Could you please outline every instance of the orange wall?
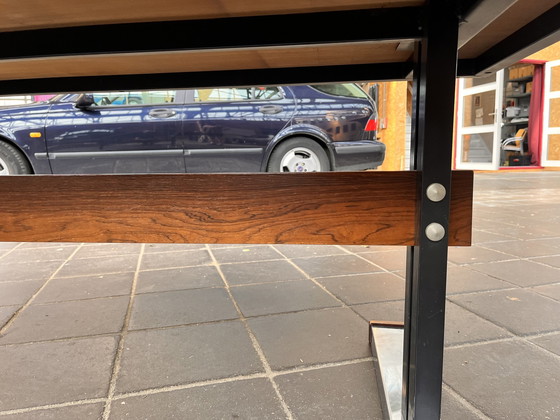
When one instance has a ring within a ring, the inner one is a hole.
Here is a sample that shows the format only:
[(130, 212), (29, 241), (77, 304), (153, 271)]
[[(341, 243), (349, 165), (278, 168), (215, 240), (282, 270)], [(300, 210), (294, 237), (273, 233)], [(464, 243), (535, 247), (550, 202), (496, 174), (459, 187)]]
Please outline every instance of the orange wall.
[(526, 58), (531, 60), (554, 61), (560, 59), (560, 42), (558, 42)]

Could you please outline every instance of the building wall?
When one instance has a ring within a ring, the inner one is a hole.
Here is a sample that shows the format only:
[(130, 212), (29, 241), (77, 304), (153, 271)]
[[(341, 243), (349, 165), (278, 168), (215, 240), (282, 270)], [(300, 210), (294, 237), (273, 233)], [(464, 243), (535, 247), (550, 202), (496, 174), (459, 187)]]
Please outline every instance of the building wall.
[(531, 60), (550, 61), (554, 61), (560, 59), (560, 42), (558, 42), (526, 58), (526, 59)]

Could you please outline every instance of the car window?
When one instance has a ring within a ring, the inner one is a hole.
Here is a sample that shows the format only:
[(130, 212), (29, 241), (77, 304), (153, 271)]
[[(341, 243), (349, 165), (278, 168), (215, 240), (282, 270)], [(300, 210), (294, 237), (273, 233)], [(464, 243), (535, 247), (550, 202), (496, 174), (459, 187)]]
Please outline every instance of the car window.
[(162, 91), (132, 91), (107, 92), (93, 93), (93, 98), (97, 106), (112, 106), (135, 105), (155, 105), (173, 103), (175, 102), (176, 94), (176, 90), (166, 90)]
[(283, 98), (282, 93), (278, 87), (260, 87), (254, 88), (223, 88), (201, 89), (194, 89), (194, 102), (225, 102), (251, 100), (270, 100), (281, 99)]
[(354, 84), (350, 83), (344, 83), (342, 84), (328, 84), (312, 85), (312, 87), (324, 93), (336, 96), (360, 98), (364, 99), (368, 98), (367, 94), (358, 86)]

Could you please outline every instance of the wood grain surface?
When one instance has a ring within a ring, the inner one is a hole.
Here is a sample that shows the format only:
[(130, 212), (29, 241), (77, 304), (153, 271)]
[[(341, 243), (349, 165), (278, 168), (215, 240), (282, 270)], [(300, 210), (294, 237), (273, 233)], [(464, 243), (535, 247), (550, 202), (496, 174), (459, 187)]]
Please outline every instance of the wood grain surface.
[[(0, 241), (195, 243), (245, 243), (411, 245), (415, 243), (416, 191), (418, 172), (353, 172), (349, 173), (269, 174), (104, 175), (90, 176), (0, 176)], [(454, 172), (449, 236), (451, 245), (470, 245), (472, 212), (472, 172)]]

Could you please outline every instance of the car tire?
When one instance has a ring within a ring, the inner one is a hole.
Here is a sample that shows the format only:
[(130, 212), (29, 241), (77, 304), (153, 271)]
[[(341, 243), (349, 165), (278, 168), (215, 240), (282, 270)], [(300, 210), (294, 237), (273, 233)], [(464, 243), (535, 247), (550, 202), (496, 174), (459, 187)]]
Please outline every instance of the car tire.
[(317, 172), (328, 171), (331, 169), (329, 159), (324, 149), (316, 142), (310, 139), (298, 137), (287, 140), (281, 143), (273, 150), (267, 166), (267, 172)]
[(0, 175), (28, 174), (32, 173), (30, 165), (24, 155), (11, 145), (5, 142), (0, 141)]

